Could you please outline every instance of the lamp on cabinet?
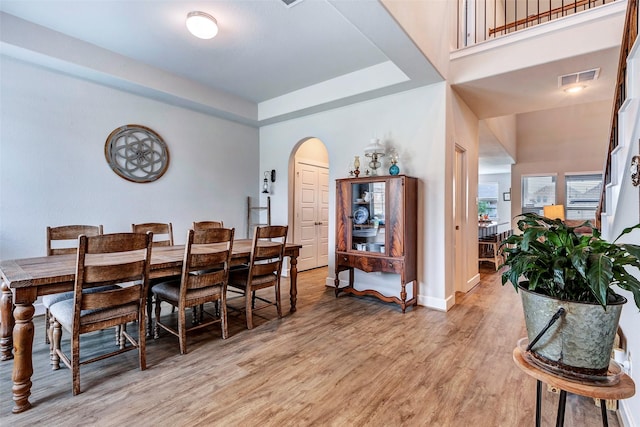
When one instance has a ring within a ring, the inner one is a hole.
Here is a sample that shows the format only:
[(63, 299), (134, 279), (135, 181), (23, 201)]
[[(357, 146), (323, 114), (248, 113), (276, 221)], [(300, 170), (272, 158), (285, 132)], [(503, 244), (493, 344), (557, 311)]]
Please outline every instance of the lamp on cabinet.
[(371, 160), (369, 163), (369, 167), (371, 168), (371, 172), (372, 176), (377, 176), (377, 170), (381, 165), (379, 159), (385, 156), (384, 147), (376, 137), (370, 141), (372, 142), (365, 148), (365, 156), (371, 158)]

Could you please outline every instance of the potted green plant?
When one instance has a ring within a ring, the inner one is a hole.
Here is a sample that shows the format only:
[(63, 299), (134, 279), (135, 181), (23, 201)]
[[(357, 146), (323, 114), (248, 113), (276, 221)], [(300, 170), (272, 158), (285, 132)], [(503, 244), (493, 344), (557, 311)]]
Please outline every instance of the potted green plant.
[[(612, 289), (614, 284), (632, 293), (636, 306), (640, 309), (640, 281), (631, 274), (631, 269), (640, 270), (640, 246), (627, 243), (617, 243), (619, 238), (635, 229), (640, 228), (640, 224), (627, 228), (612, 243), (602, 239), (599, 231), (586, 222), (576, 227), (571, 227), (561, 220), (548, 218), (531, 213), (518, 216), (517, 226), (521, 233), (514, 234), (502, 242), (500, 248), (506, 256), (503, 266), (510, 267), (502, 275), (502, 285), (511, 282), (522, 298), (529, 345), (527, 349), (536, 361), (557, 372), (571, 376), (606, 377), (612, 348), (622, 307), (627, 300)], [(591, 232), (576, 233), (577, 228)]]

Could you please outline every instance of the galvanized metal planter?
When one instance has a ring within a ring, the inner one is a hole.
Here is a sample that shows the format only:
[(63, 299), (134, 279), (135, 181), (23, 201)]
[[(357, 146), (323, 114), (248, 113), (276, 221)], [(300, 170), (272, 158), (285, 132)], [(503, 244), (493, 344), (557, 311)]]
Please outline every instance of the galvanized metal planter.
[(609, 366), (611, 353), (623, 305), (628, 301), (620, 295), (618, 301), (608, 304), (606, 311), (598, 304), (564, 301), (529, 291), (526, 287), (527, 282), (519, 284), (529, 342), (533, 342), (536, 337), (547, 325), (560, 308), (564, 308), (565, 312), (539, 339), (531, 348), (532, 355), (539, 363), (560, 374), (565, 373), (569, 376), (606, 377)]

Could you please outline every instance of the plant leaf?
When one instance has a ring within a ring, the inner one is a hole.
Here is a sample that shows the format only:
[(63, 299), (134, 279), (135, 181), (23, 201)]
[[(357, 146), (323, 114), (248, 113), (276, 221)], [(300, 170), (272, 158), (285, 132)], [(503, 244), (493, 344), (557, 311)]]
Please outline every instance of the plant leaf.
[(625, 281), (620, 281), (618, 284), (619, 287), (625, 290), (632, 292), (636, 306), (640, 308), (640, 281), (636, 277), (629, 275), (625, 275), (627, 276)]
[(640, 259), (640, 245), (628, 244), (625, 243), (620, 245), (621, 248), (626, 251), (633, 256), (638, 259)]
[(629, 233), (636, 229), (640, 228), (640, 223), (634, 226), (625, 228), (620, 234), (614, 241), (613, 243), (615, 243), (618, 239), (624, 235)]
[(608, 289), (613, 277), (613, 270), (612, 272), (613, 263), (608, 257), (603, 254), (591, 254), (590, 257), (591, 265), (587, 273), (587, 280), (590, 288), (597, 301), (604, 307), (606, 308), (607, 294)]

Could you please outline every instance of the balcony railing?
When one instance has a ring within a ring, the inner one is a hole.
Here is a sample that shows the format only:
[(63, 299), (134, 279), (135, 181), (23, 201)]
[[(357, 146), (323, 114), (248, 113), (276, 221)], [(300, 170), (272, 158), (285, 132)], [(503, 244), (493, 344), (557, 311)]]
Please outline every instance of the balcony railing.
[(615, 0), (478, 0), (459, 0), (458, 5), (458, 26), (457, 49), (508, 34), (543, 23), (616, 1)]

